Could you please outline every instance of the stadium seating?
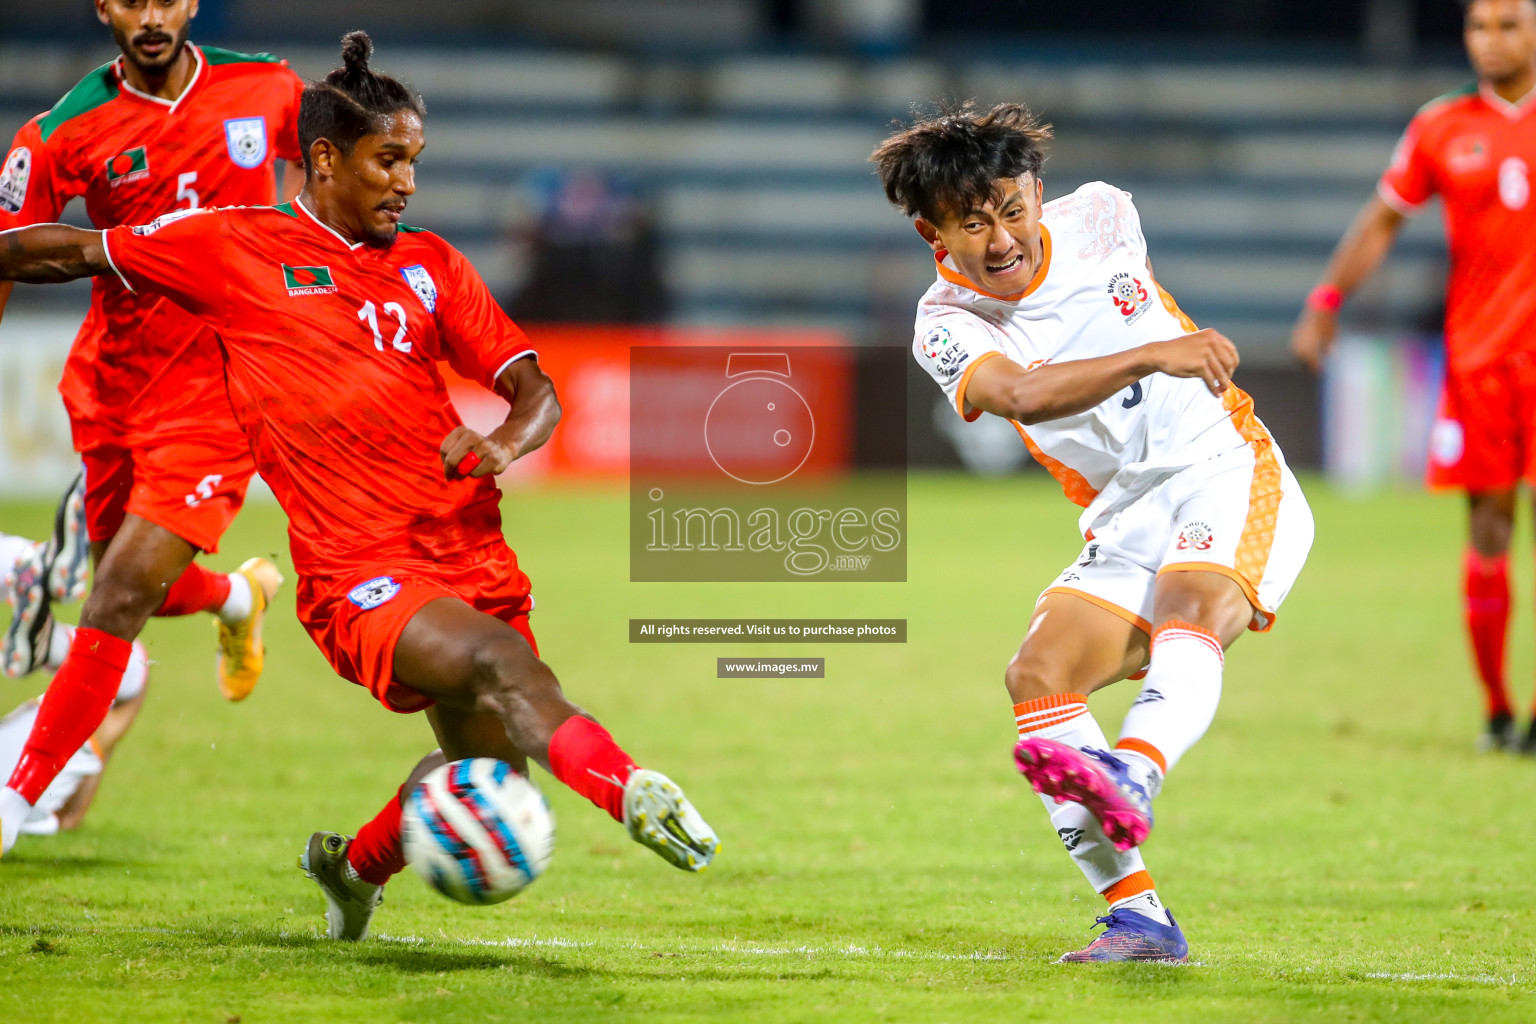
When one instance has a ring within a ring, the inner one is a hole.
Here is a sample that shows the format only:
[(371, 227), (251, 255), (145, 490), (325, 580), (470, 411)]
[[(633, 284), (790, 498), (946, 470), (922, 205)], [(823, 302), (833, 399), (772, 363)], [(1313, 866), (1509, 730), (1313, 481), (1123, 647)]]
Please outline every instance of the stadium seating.
[[(1459, 68), (1393, 70), (1295, 64), (1145, 64), (1128, 58), (1014, 59), (1002, 54), (974, 62), (904, 59), (881, 61), (797, 54), (632, 57), (533, 50), (381, 50), (379, 63), (418, 85), (430, 105), (429, 146), (409, 220), (441, 231), (472, 255), (500, 295), (509, 292), (525, 265), (512, 237), (539, 204), (531, 175), (562, 166), (602, 168), (651, 197), (662, 234), (676, 320), (693, 323), (811, 323), (841, 327), (862, 338), (900, 322), (930, 278), (918, 240), (884, 202), (865, 159), (892, 119), (933, 96), (1024, 99), (1056, 125), (1059, 138), (1046, 169), (1047, 198), (1092, 178), (1107, 180), (1135, 192), (1159, 278), (1194, 318), (1242, 339), (1250, 362), (1280, 362), (1288, 325), (1336, 239), (1370, 190), (1406, 120), (1421, 103), (1464, 80)], [(1385, 326), (1407, 326), (1433, 313), (1440, 296), (1444, 253), (1437, 216), (1410, 226), (1393, 260), (1354, 307)], [(0, 130), (8, 134), (27, 116), (46, 106), (110, 51), (0, 47)], [(282, 48), (301, 74), (319, 74), (334, 63), (329, 45)]]

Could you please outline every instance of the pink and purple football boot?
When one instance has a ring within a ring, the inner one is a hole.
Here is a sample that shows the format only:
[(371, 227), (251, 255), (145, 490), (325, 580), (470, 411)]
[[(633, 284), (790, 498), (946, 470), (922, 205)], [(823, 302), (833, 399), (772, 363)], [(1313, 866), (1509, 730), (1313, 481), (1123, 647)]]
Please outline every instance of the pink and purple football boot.
[(1151, 795), (1144, 786), (1131, 779), (1127, 763), (1107, 751), (1077, 748), (1052, 740), (1031, 737), (1019, 741), (1014, 751), (1015, 764), (1036, 791), (1061, 803), (1070, 801), (1082, 804), (1100, 824), (1106, 836), (1118, 850), (1127, 850), (1145, 841), (1153, 825)]

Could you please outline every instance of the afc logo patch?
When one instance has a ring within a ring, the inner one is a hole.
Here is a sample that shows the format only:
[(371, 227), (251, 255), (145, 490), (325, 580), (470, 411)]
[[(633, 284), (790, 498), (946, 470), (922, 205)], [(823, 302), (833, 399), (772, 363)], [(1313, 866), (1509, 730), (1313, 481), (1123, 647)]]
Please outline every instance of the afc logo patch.
[(424, 266), (418, 264), (400, 268), (400, 272), (429, 312), (435, 314), (435, 307), (438, 293), (434, 282), (429, 273)]
[(1175, 548), (1180, 551), (1189, 550), (1207, 551), (1211, 548), (1214, 537), (1214, 531), (1209, 525), (1198, 521), (1190, 521), (1181, 528)]
[(253, 117), (229, 119), (224, 122), (228, 153), (231, 161), (241, 168), (252, 169), (260, 166), (267, 156), (267, 141), (264, 117)]
[(348, 599), (355, 605), (365, 611), (375, 608), (392, 599), (400, 592), (401, 586), (388, 576), (381, 576), (365, 582), (353, 588), (348, 594)]
[(28, 147), (22, 146), (11, 151), (0, 171), (0, 210), (14, 214), (20, 211), (25, 202), (32, 164), (32, 156)]
[(160, 216), (146, 224), (136, 225), (131, 228), (132, 233), (143, 236), (150, 235), (169, 224), (188, 216), (208, 212), (203, 208), (194, 208), (192, 209), (178, 210)]
[(1147, 289), (1137, 278), (1126, 272), (1121, 272), (1111, 278), (1108, 287), (1108, 295), (1128, 325), (1138, 319), (1151, 305), (1151, 297)]
[(933, 364), (934, 372), (947, 383), (960, 374), (967, 359), (967, 352), (946, 326), (939, 326), (927, 331), (920, 343), (920, 349), (924, 357)]

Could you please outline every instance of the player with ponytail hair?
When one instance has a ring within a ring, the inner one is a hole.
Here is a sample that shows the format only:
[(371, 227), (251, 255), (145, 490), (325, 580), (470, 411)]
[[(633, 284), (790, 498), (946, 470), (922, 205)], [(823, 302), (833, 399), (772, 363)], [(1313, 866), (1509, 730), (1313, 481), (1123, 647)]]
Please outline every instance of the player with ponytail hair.
[(402, 111), (410, 111), (420, 118), (425, 117), (425, 106), (418, 94), (407, 85), (392, 77), (374, 72), (369, 67), (373, 46), (367, 32), (353, 31), (344, 36), (342, 42), (342, 67), (331, 72), (321, 81), (310, 83), (302, 95), (298, 131), (307, 172), (311, 167), (311, 149), (316, 140), (325, 139), (349, 156), (359, 139), (378, 130), (389, 117)]
[[(530, 341), (493, 301), (484, 282), (463, 254), (431, 232), (400, 225), (425, 143), (422, 101), (407, 85), (369, 69), (370, 38), (354, 31), (343, 40), (343, 66), (303, 91), (297, 128), (307, 170), (304, 188), (291, 203), (180, 211), (145, 224), (92, 232), (53, 223), (0, 234), (0, 279), (43, 283), (109, 274), (133, 291), (163, 296), (218, 330), (230, 400), (257, 466), (289, 518), (298, 618), (339, 676), (366, 688), (392, 712), (426, 714), (439, 747), (419, 763), (413, 781), (443, 762), (491, 756), (525, 772), (530, 760), (613, 817), (636, 840), (681, 870), (702, 871), (716, 855), (718, 838), (672, 780), (637, 763), (604, 727), (570, 701), (538, 651), (530, 622), (532, 587), (503, 535), (495, 476), (546, 442), (561, 416), (559, 398)], [(404, 868), (401, 796), (392, 779), (388, 800), (354, 835), (316, 831), (305, 846), (301, 864), (325, 894), (330, 937), (363, 939), (387, 879)], [(502, 396), (509, 406), (505, 422), (483, 434), (463, 424), (447, 397), (439, 362)], [(34, 801), (0, 803), (0, 855), (13, 842)]]

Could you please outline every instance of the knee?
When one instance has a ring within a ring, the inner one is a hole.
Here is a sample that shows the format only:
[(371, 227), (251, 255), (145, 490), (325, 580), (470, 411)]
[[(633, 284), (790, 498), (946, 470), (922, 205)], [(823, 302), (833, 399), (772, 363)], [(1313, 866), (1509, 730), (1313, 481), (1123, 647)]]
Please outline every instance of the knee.
[(1515, 505), (1513, 494), (1500, 492), (1474, 495), (1471, 500), (1469, 527), (1471, 545), (1481, 554), (1488, 557), (1500, 555), (1508, 550), (1513, 536)]
[(134, 639), (142, 629), (144, 624), (165, 599), (163, 589), (135, 580), (112, 574), (104, 574), (97, 577), (81, 609), (80, 624), (129, 640)]
[(470, 659), (470, 685), (477, 709), (497, 713), (502, 712), (538, 686), (541, 664), (521, 636), (514, 639), (501, 639), (481, 645), (472, 652)]
[(1016, 655), (1010, 662), (1005, 670), (1005, 684), (1012, 700), (1015, 704), (1072, 691), (1068, 675), (1038, 658)]

